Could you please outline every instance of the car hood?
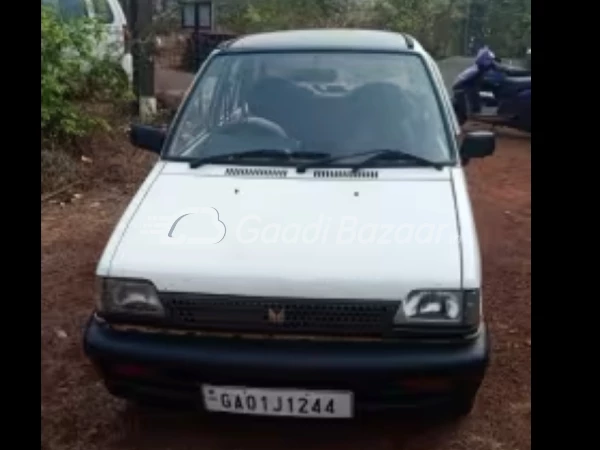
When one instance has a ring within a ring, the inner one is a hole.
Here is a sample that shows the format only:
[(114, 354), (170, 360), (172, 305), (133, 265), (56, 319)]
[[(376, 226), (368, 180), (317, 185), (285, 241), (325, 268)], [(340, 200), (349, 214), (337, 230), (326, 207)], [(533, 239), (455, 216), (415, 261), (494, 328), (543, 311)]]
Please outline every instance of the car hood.
[(260, 177), (208, 176), (187, 169), (183, 171), (164, 171), (157, 175), (138, 202), (126, 225), (118, 227), (120, 231), (105, 275), (149, 279), (162, 291), (264, 296), (278, 296), (324, 298), (399, 299), (414, 289), (435, 288), (461, 288), (461, 260), (455, 204), (449, 170), (415, 169), (388, 171), (397, 175), (386, 177), (382, 170), (377, 179), (320, 179), (309, 175), (277, 179)]

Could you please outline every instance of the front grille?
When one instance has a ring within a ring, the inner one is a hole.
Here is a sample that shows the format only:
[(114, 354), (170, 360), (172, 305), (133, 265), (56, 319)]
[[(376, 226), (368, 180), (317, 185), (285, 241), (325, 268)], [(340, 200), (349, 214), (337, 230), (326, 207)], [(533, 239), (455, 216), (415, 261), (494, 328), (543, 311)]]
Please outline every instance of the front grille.
[(248, 168), (240, 167), (238, 168), (227, 168), (225, 171), (225, 175), (233, 176), (246, 177), (278, 178), (284, 178), (288, 176), (288, 171), (284, 169), (257, 168)]
[(211, 331), (234, 332), (254, 332), (272, 334), (284, 333), (295, 334), (315, 334), (382, 337), (392, 332), (393, 317), (398, 306), (398, 302), (353, 300), (314, 300), (285, 298), (280, 299), (183, 294), (161, 294), (161, 299), (166, 308), (169, 322), (174, 326)]
[(363, 170), (359, 171), (347, 170), (336, 170), (324, 169), (322, 170), (314, 170), (313, 174), (314, 178), (360, 178), (375, 179), (379, 177), (379, 172), (375, 170)]

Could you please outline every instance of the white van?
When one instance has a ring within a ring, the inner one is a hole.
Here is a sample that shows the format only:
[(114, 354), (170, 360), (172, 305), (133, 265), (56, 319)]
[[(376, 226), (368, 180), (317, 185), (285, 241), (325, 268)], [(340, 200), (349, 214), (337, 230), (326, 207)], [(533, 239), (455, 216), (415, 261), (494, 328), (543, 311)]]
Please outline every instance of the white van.
[(489, 344), (482, 306), (482, 285), (479, 247), (463, 167), (469, 160), (493, 154), (495, 135), (489, 131), (470, 132), (462, 137), (438, 68), (418, 42), (406, 35), (382, 31), (330, 29), (286, 31), (252, 35), (229, 41), (211, 54), (197, 75), (168, 131), (143, 125), (132, 126), (131, 141), (139, 147), (159, 153), (160, 158), (116, 226), (97, 267), (98, 285), (96, 307), (87, 325), (83, 346), (113, 395), (135, 400), (162, 400), (192, 403), (209, 411), (294, 417), (347, 418), (373, 410), (444, 406), (461, 415), (470, 411), (488, 364)]
[(129, 46), (129, 33), (126, 16), (118, 0), (42, 0), (42, 5), (52, 6), (56, 8), (60, 15), (65, 18), (80, 18), (85, 17), (94, 18), (102, 22), (106, 28), (106, 42), (98, 42), (98, 53), (102, 54), (109, 49), (119, 61), (130, 82), (132, 81), (133, 75), (133, 66), (132, 55)]

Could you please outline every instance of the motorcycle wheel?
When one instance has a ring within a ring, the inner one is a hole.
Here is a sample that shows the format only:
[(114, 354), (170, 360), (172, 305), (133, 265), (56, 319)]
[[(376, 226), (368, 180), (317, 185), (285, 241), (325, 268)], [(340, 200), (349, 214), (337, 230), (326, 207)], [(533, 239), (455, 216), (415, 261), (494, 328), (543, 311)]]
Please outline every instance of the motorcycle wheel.
[(528, 133), (531, 133), (531, 122), (530, 118), (526, 118), (528, 119), (521, 119), (520, 128), (524, 131)]
[(455, 99), (454, 98), (453, 104), (453, 108), (455, 112), (459, 125), (462, 126), (466, 123), (467, 119), (467, 115), (464, 104), (465, 103), (459, 102)]

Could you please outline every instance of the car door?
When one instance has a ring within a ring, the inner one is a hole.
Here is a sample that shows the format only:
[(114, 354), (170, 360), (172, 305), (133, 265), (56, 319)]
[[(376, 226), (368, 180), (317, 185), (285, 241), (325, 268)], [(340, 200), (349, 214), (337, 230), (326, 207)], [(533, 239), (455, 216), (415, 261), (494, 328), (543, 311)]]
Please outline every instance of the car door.
[(84, 0), (87, 4), (90, 16), (101, 23), (105, 29), (105, 35), (103, 40), (99, 44), (99, 54), (103, 56), (110, 56), (111, 58), (120, 59), (125, 52), (125, 35), (127, 31), (126, 27), (127, 25), (125, 16), (121, 7), (117, 0)]

